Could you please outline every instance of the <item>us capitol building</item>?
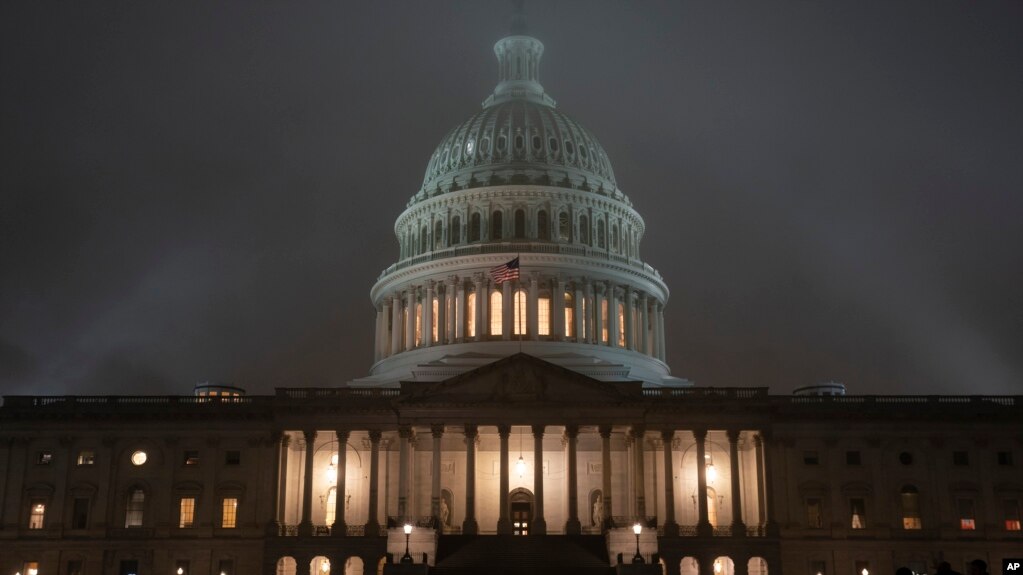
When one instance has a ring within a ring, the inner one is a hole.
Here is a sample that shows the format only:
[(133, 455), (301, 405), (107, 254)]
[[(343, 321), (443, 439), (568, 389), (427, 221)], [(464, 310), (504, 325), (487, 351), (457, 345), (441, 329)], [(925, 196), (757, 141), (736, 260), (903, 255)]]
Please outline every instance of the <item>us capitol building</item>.
[[(383, 573), (663, 573), (679, 575), (882, 575), (902, 566), (928, 574), (943, 560), (959, 570), (976, 557), (995, 565), (1023, 549), (1020, 508), (1023, 497), (1023, 404), (1019, 396), (855, 396), (839, 385), (814, 386), (783, 397), (760, 387), (700, 387), (671, 376), (665, 361), (664, 311), (670, 292), (657, 271), (640, 258), (645, 222), (615, 180), (609, 157), (591, 133), (560, 110), (538, 80), (543, 43), (526, 34), (520, 19), (495, 46), (500, 80), (479, 111), (448, 132), (428, 159), (425, 179), (394, 223), (400, 254), (370, 290), (376, 313), (374, 362), (367, 376), (337, 388), (278, 388), (274, 395), (254, 396), (230, 387), (204, 386), (188, 396), (6, 396), (0, 414), (0, 575), (341, 575)], [(518, 278), (497, 282), (490, 271), (518, 258)]]

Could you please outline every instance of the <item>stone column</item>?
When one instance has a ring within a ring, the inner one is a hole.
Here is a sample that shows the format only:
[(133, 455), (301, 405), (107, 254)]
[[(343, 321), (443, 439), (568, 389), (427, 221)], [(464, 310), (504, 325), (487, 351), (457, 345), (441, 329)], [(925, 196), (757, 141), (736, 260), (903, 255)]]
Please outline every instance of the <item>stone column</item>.
[(511, 281), (506, 281), (501, 284), (501, 340), (511, 340), (511, 332), (515, 326), (515, 305), (514, 294), (511, 290)]
[(409, 440), (411, 436), (411, 428), (407, 426), (403, 426), (399, 428), (399, 467), (398, 490), (398, 512), (399, 520), (403, 522), (408, 521), (408, 495), (409, 473)]
[(775, 511), (771, 463), (769, 437), (766, 431), (762, 431), (754, 437), (757, 450), (758, 464), (762, 466), (762, 492), (764, 525), (768, 536), (778, 536), (779, 527), (774, 517)]
[(303, 433), (305, 441), (305, 454), (303, 484), (303, 494), (302, 517), (299, 527), (299, 534), (303, 536), (310, 536), (313, 532), (313, 528), (311, 520), (313, 488), (313, 464), (315, 441), (318, 433), (314, 430), (304, 430)]
[(499, 517), (497, 525), (497, 534), (512, 534), (512, 527), (509, 515), (508, 503), (509, 491), (509, 444), (510, 426), (506, 425), (498, 425), (498, 432), (500, 440), (500, 459), (499, 466), (500, 470), (499, 485)]
[(634, 440), (634, 446), (635, 466), (634, 471), (635, 481), (634, 479), (636, 497), (635, 500), (636, 513), (641, 523), (645, 523), (646, 518), (645, 495), (645, 480), (644, 445), (645, 430), (640, 427), (632, 427), (632, 433)]
[(533, 425), (532, 430), (534, 438), (534, 514), (533, 523), (531, 527), (531, 534), (536, 535), (546, 535), (546, 524), (544, 510), (544, 486), (543, 463), (543, 438), (545, 430), (545, 425)]
[(538, 298), (538, 289), (539, 273), (531, 271), (529, 279), (528, 306), (528, 329), (529, 339), (534, 340), (538, 340), (538, 325), (539, 321)]
[(441, 513), (440, 512), (441, 488), (441, 444), (444, 431), (444, 424), (433, 424), (431, 428), (433, 442), (432, 447), (432, 459), (431, 474), (432, 478), (431, 497), (431, 514), (435, 521), (440, 527), (442, 531), (444, 526), (440, 524)]
[(604, 282), (598, 282), (595, 286), (596, 291), (594, 309), (594, 341), (599, 345), (606, 344), (603, 341), (604, 322), (603, 311), (606, 286)]
[(382, 306), (376, 306), (375, 334), (374, 347), (374, 361), (378, 361), (382, 359), (383, 347), (383, 339), (385, 331), (383, 316), (383, 310)]
[(693, 434), (696, 441), (697, 453), (698, 491), (697, 495), (699, 516), (697, 526), (697, 533), (701, 536), (711, 536), (713, 531), (713, 526), (709, 523), (708, 512), (707, 492), (706, 469), (706, 450), (705, 441), (708, 433), (706, 429), (695, 429)]
[(593, 284), (588, 279), (585, 283), (586, 318), (585, 325), (585, 341), (592, 344), (597, 342), (594, 334), (595, 320), (595, 314), (599, 314), (599, 310), (595, 304), (593, 289)]
[(673, 455), (672, 451), (673, 447), (674, 433), (673, 429), (662, 430), (661, 434), (663, 443), (664, 466), (665, 504), (665, 513), (664, 530), (665, 536), (677, 536), (679, 533), (679, 529), (675, 519), (675, 510), (673, 464)]
[(661, 302), (656, 303), (655, 316), (655, 341), (656, 357), (662, 361), (665, 359), (665, 353), (664, 340), (665, 336), (664, 332), (663, 311), (664, 306)]
[(625, 348), (631, 350), (635, 349), (635, 340), (634, 333), (635, 329), (634, 320), (634, 293), (631, 287), (626, 284), (625, 289), (623, 302), (624, 310), (624, 324)]
[(483, 336), (487, 331), (487, 326), (483, 324), (487, 317), (486, 311), (487, 309), (487, 287), (483, 280), (483, 273), (477, 272), (473, 274), (473, 280), (476, 284), (476, 308), (473, 312), (476, 318), (476, 336), (473, 338), (478, 342), (483, 341)]
[(463, 522), (463, 534), (468, 535), (476, 535), (478, 531), (475, 509), (476, 465), (476, 443), (478, 436), (478, 429), (476, 425), (466, 424), (465, 428), (466, 458), (466, 485), (465, 518)]
[(369, 435), (371, 443), (370, 472), (369, 483), (369, 502), (368, 519), (366, 524), (364, 533), (366, 537), (375, 537), (379, 536), (380, 527), (379, 518), (379, 451), (382, 434), (380, 430), (370, 430)]
[(650, 344), (650, 328), (649, 300), (648, 295), (644, 293), (640, 299), (640, 306), (641, 310), (640, 321), (640, 326), (638, 335), (639, 343), (639, 349), (641, 352), (651, 356), (655, 355)]
[(618, 291), (616, 286), (609, 284), (608, 291), (608, 344), (612, 347), (619, 347), (619, 335), (618, 298)]
[(726, 431), (729, 443), (731, 487), (731, 497), (732, 519), (731, 526), (732, 536), (736, 536), (741, 537), (746, 535), (745, 526), (742, 519), (741, 493), (739, 463), (738, 442), (741, 431), (734, 429), (730, 429)]
[(567, 443), (567, 452), (568, 466), (567, 478), (568, 518), (566, 522), (565, 531), (567, 535), (576, 535), (581, 533), (581, 524), (578, 515), (578, 484), (577, 461), (577, 446), (578, 426), (568, 424), (565, 428), (565, 436)]
[(610, 439), (612, 430), (612, 426), (606, 424), (599, 427), (599, 432), (601, 437), (602, 449), (602, 493), (604, 520), (603, 525), (599, 526), (602, 532), (608, 529), (611, 524), (612, 513), (611, 454), (611, 444)]
[(437, 328), (437, 334), (436, 338), (432, 338), (432, 332), (431, 335), (433, 345), (440, 345), (448, 343), (448, 327), (449, 317), (448, 310), (449, 306), (448, 303), (450, 298), (448, 298), (446, 288), (444, 282), (437, 282), (435, 293), (437, 301), (437, 313), (433, 320), (436, 324)]
[(401, 324), (402, 310), (400, 294), (396, 293), (392, 296), (392, 303), (391, 308), (392, 312), (391, 333), (391, 345), (390, 354), (393, 355), (398, 353), (402, 350), (401, 346), (402, 342), (401, 335)]
[[(454, 319), (455, 333), (454, 337), (457, 343), (461, 343), (465, 340), (466, 318), (466, 307), (465, 288), (461, 281), (457, 285)], [(468, 313), (475, 314), (475, 310), (468, 310)]]
[(280, 449), (280, 457), (279, 480), (277, 492), (276, 511), (277, 523), (284, 525), (286, 516), (286, 505), (287, 483), (289, 461), (290, 443), (291, 438), (288, 434), (284, 433), (281, 438)]
[(349, 437), (349, 431), (344, 429), (338, 429), (336, 432), (338, 447), (337, 478), (335, 492), (335, 520), (331, 530), (331, 534), (337, 537), (343, 537), (347, 535), (347, 527), (345, 514), (346, 484), (347, 444)]
[(433, 307), (434, 280), (428, 280), (425, 282), (424, 293), (422, 300), (421, 328), (421, 347), (428, 347), (433, 344), (432, 337), (432, 329), (434, 320), (432, 311)]
[(417, 287), (413, 286), (408, 286), (406, 306), (407, 311), (406, 315), (405, 340), (405, 350), (411, 350), (415, 348), (416, 344), (415, 340), (416, 306), (416, 293)]
[(552, 280), (552, 303), (553, 307), (552, 314), (552, 325), (554, 338), (559, 341), (564, 339), (565, 335), (565, 319), (564, 282), (559, 276)]
[(575, 342), (586, 342), (585, 334), (584, 319), (585, 319), (583, 311), (585, 306), (583, 296), (582, 282), (585, 280), (581, 278), (575, 282), (574, 299), (574, 304), (575, 308), (574, 312), (575, 334)]
[(447, 283), (445, 287), (446, 309), (446, 319), (445, 323), (446, 333), (446, 339), (445, 343), (450, 344), (461, 340), (462, 335), (458, 333), (461, 322), (463, 318), (463, 314), (461, 310), (463, 298), (461, 286), (458, 283), (458, 276), (452, 275), (447, 277)]

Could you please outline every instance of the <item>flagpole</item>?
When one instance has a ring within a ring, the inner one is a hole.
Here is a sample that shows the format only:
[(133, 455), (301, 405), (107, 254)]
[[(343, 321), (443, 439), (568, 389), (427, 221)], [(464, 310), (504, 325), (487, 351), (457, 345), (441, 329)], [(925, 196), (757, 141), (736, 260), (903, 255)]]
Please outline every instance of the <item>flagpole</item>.
[[(518, 319), (519, 327), (519, 353), (522, 353), (522, 335), (523, 330), (522, 321), (521, 315), (523, 306), (519, 306), (519, 315)], [(518, 279), (521, 287), (521, 253), (519, 252), (516, 257), (517, 260), (519, 260), (519, 277)], [(527, 297), (527, 306), (528, 304), (528, 295)]]

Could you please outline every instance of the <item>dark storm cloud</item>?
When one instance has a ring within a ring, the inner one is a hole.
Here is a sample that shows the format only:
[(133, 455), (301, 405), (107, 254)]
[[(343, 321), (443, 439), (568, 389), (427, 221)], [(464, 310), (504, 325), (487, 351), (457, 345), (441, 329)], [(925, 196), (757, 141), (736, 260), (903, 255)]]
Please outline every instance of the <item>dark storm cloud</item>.
[[(224, 380), (264, 393), (276, 385), (332, 385), (366, 374), (372, 359), (373, 312), (367, 293), (378, 273), (397, 257), (393, 221), (420, 183), (428, 157), (444, 133), (476, 110), (497, 77), (491, 46), (507, 30), (507, 6), (503, 2), (278, 4), (269, 2), (67, 3), (6, 3), (0, 10), (2, 201), (0, 212), (0, 370), (3, 393), (187, 392), (197, 380)], [(674, 374), (708, 385), (770, 385), (777, 392), (823, 380), (843, 380), (856, 392), (1020, 393), (1023, 374), (1023, 225), (1023, 74), (1022, 6), (1016, 3), (850, 2), (845, 3), (753, 2), (644, 5), (561, 1), (529, 5), (531, 31), (547, 45), (540, 78), (562, 108), (596, 134), (611, 158), (619, 183), (647, 222), (642, 257), (661, 271), (673, 294), (667, 310), (669, 361)]]

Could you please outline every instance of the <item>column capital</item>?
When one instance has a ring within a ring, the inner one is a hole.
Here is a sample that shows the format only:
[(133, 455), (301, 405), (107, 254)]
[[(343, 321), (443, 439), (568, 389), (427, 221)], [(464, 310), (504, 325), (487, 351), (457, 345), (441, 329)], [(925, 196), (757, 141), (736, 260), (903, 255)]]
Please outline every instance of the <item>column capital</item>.
[(699, 429), (692, 429), (692, 433), (697, 442), (704, 442), (708, 434), (708, 429), (697, 428)]
[(579, 429), (578, 425), (572, 424), (567, 424), (565, 428), (564, 434), (566, 438), (571, 439), (576, 439), (579, 433)]
[(670, 450), (675, 433), (675, 429), (661, 429), (661, 438), (665, 444)]
[(538, 437), (542, 438), (545, 432), (546, 425), (540, 424), (536, 424), (531, 426), (531, 430), (534, 437)]
[(528, 275), (529, 280), (530, 284), (534, 285), (538, 284), (541, 273), (537, 271), (531, 271)]
[(600, 424), (598, 428), (599, 433), (602, 438), (610, 438), (612, 431), (612, 424)]
[(629, 435), (634, 439), (639, 440), (643, 439), (646, 431), (644, 427), (639, 425), (635, 425), (629, 428)]
[(431, 433), (434, 439), (438, 439), (442, 438), (445, 430), (444, 424), (431, 424)]
[(482, 272), (474, 272), (472, 277), (475, 284), (482, 284), (485, 278), (484, 273)]
[(509, 438), (511, 430), (511, 426), (507, 424), (498, 424), (497, 426), (498, 434), (503, 439)]
[(313, 430), (302, 430), (303, 436), (308, 445), (314, 442), (317, 436), (317, 431)]
[(382, 436), (382, 432), (379, 430), (370, 430), (368, 433), (370, 441), (373, 443), (380, 443)]
[(464, 434), (467, 439), (475, 440), (478, 436), (478, 425), (474, 424), (465, 424), (464, 429)]
[(593, 287), (598, 295), (603, 296), (605, 295), (607, 288), (606, 283), (598, 281), (593, 286)]
[(347, 442), (350, 436), (350, 430), (346, 429), (336, 429), (335, 432), (339, 442)]
[(433, 289), (437, 283), (434, 279), (429, 279), (424, 282), (424, 287), (428, 290), (433, 290)]
[(729, 443), (736, 444), (738, 441), (742, 430), (734, 429), (727, 429), (726, 433)]
[(411, 426), (404, 425), (399, 427), (398, 432), (400, 439), (410, 439), (412, 436), (412, 430)]
[(452, 286), (450, 287), (455, 287), (458, 283), (459, 279), (458, 275), (453, 274), (448, 276), (447, 276), (446, 280), (448, 285)]

